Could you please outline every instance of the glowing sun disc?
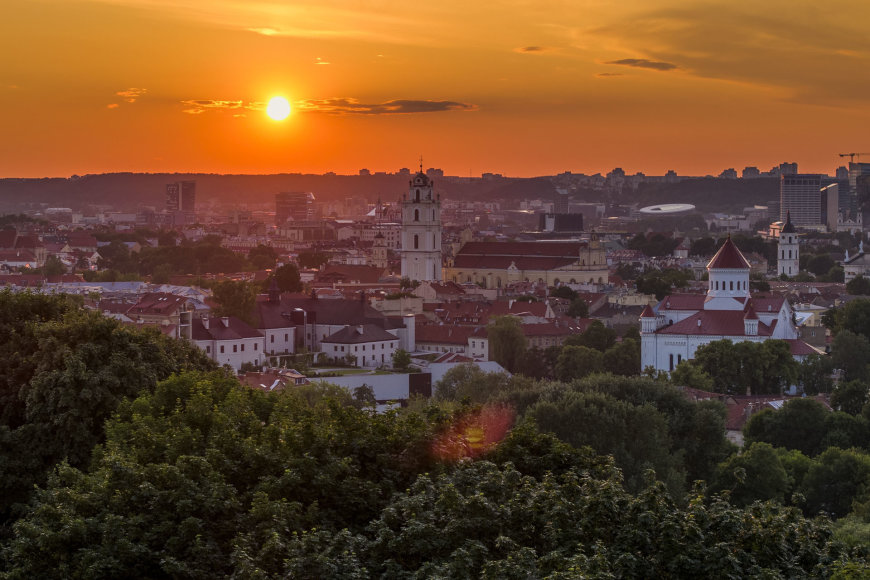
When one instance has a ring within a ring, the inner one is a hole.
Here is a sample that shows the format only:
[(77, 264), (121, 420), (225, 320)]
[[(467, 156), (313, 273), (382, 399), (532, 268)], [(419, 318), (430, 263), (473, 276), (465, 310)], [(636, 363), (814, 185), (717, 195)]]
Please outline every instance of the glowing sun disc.
[(278, 96), (271, 98), (268, 104), (266, 110), (267, 115), (272, 119), (278, 121), (283, 120), (289, 116), (291, 109), (290, 104), (286, 98)]

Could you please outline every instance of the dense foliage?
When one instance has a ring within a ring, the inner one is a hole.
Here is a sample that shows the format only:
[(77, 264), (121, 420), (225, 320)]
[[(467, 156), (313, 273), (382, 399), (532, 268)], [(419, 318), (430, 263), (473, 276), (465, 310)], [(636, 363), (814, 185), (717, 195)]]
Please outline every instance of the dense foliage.
[(527, 422), (514, 430), (501, 443), (474, 453), (460, 453), (486, 424), (484, 409), (425, 407), (422, 412), (374, 414), (341, 390), (311, 386), (278, 394), (252, 391), (219, 373), (175, 376), (119, 407), (89, 467), (80, 469), (62, 463), (16, 525), (3, 551), (6, 578), (46, 578), (191, 577), (397, 578), (660, 577), (825, 577), (844, 567), (863, 564), (860, 556), (834, 541), (826, 521), (805, 519), (799, 511), (764, 502), (740, 509), (696, 489), (684, 507), (649, 475), (635, 493), (628, 491), (610, 460), (539, 433)]
[(183, 370), (213, 368), (213, 363), (196, 347), (164, 337), (157, 330), (126, 327), (97, 313), (83, 310), (74, 298), (0, 292), (0, 475), (0, 523), (8, 522), (17, 504), (27, 500), (35, 484), (43, 483), (51, 467), (63, 459), (71, 466), (84, 467), (88, 463), (92, 448), (104, 439), (104, 424), (124, 397), (133, 397), (153, 389), (159, 381)]

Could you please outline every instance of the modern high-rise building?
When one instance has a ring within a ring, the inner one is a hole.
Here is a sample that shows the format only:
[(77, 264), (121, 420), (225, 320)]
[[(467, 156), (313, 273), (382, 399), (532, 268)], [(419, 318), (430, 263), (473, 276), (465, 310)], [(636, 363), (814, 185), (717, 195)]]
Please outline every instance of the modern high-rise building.
[(194, 223), (196, 220), (195, 214), (196, 204), (196, 181), (181, 181), (178, 182), (166, 184), (166, 211), (171, 214), (170, 218), (171, 222), (177, 225)]
[(288, 221), (307, 221), (313, 218), (313, 206), (315, 199), (314, 193), (308, 192), (282, 192), (275, 195), (276, 207), (276, 224), (281, 225)]
[(780, 218), (784, 221), (789, 213), (794, 226), (817, 226), (822, 224), (821, 192), (822, 178), (821, 174), (782, 174), (780, 178)]

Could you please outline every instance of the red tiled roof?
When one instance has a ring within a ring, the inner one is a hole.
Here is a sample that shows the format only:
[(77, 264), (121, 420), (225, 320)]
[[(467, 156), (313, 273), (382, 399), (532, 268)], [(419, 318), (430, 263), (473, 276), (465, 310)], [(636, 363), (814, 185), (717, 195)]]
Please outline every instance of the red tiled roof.
[(513, 263), (518, 270), (552, 270), (568, 266), (577, 262), (579, 258), (545, 257), (520, 256), (458, 255), (454, 261), (454, 268), (471, 269), (508, 269)]
[(652, 309), (649, 305), (647, 305), (641, 314), (640, 318), (655, 318), (656, 316)]
[(457, 255), (515, 256), (554, 257), (578, 257), (581, 250), (588, 245), (584, 242), (467, 242), (460, 250)]
[(749, 269), (750, 265), (743, 255), (733, 242), (729, 236), (719, 250), (707, 265), (707, 269)]
[[(721, 311), (711, 310), (709, 311), (701, 311), (681, 321), (657, 331), (661, 334), (692, 335), (735, 336), (745, 336), (744, 311)], [(758, 336), (770, 336), (772, 328), (760, 321), (758, 327)]]
[(670, 310), (702, 310), (706, 299), (706, 294), (694, 294), (673, 294), (665, 297), (661, 303), (661, 309)]
[(803, 340), (799, 339), (786, 339), (786, 341), (789, 345), (791, 354), (794, 356), (803, 356), (815, 354), (819, 354), (819, 352)]
[(459, 344), (465, 345), (475, 329), (467, 326), (437, 325), (422, 325), (415, 328), (415, 342), (420, 343)]

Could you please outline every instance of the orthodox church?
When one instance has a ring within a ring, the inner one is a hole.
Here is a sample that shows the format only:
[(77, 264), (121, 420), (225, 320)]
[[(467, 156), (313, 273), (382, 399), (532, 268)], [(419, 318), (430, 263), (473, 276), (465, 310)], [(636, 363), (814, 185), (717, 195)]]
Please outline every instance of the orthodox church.
[(729, 237), (707, 265), (709, 284), (706, 294), (675, 294), (667, 296), (654, 307), (647, 306), (640, 316), (642, 369), (651, 366), (657, 370), (671, 371), (683, 360), (692, 359), (697, 348), (717, 340), (762, 342), (771, 339), (781, 339), (788, 342), (793, 356), (799, 360), (818, 352), (801, 339), (793, 321), (793, 309), (784, 297), (765, 294), (751, 295), (749, 289), (750, 264)]

